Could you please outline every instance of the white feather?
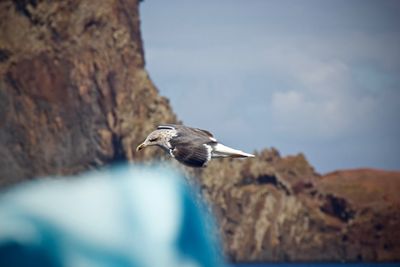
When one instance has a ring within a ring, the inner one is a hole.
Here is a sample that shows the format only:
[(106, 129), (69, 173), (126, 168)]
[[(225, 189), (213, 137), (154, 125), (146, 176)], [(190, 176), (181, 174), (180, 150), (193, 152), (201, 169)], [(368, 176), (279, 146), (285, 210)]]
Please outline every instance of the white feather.
[(207, 151), (207, 162), (211, 160), (212, 155), (212, 151), (213, 149), (210, 145), (206, 144), (203, 145), (206, 147)]
[(254, 155), (238, 150), (228, 147), (219, 143), (212, 147), (213, 149), (212, 153), (212, 157), (226, 157), (235, 156), (250, 157), (254, 157)]
[(217, 141), (214, 137), (210, 137), (209, 139), (214, 142), (218, 142)]

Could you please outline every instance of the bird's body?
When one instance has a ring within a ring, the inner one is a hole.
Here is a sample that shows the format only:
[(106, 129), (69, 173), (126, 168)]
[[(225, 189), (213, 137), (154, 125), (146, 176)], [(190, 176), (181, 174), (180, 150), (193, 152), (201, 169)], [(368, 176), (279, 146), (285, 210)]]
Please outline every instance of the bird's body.
[(253, 155), (228, 147), (218, 142), (211, 133), (205, 130), (179, 125), (168, 124), (158, 126), (156, 130), (149, 134), (145, 141), (137, 147), (137, 151), (147, 146), (156, 145), (161, 147), (169, 153), (173, 158), (186, 165), (193, 167), (204, 167), (212, 158), (227, 157), (235, 158), (254, 157)]

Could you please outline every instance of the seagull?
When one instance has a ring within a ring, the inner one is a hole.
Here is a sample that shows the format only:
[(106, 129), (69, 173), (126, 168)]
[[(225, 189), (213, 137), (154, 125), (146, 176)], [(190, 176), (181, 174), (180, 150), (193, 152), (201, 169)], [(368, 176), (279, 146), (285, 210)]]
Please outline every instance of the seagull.
[(209, 131), (196, 128), (193, 128), (182, 125), (167, 124), (158, 126), (157, 129), (150, 133), (147, 137), (144, 142), (139, 145), (136, 150), (138, 151), (149, 146), (158, 146), (163, 149), (179, 162), (188, 166), (195, 167), (205, 167), (212, 158), (242, 158), (253, 157), (255, 156), (226, 146), (218, 142)]

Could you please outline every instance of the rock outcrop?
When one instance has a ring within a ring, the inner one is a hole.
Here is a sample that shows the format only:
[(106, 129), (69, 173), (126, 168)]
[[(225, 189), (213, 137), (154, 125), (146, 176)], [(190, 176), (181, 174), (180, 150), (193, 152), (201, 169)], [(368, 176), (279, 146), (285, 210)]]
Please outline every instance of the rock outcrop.
[[(167, 100), (159, 95), (144, 68), (144, 56), (140, 32), (138, 0), (69, 1), (9, 0), (0, 3), (0, 187), (36, 177), (53, 174), (69, 174), (121, 160), (140, 161), (162, 158), (162, 150), (148, 149), (138, 155), (134, 148), (156, 124), (178, 122)], [(276, 149), (267, 149), (257, 153), (256, 159), (238, 160), (216, 160), (203, 170), (184, 170), (192, 175), (199, 185), (203, 195), (211, 204), (218, 219), (226, 255), (233, 261), (307, 261), (312, 260), (357, 261), (400, 260), (400, 200), (400, 173), (369, 170), (341, 171), (322, 176), (316, 173), (303, 155), (281, 157)]]
[[(14, 0), (16, 1), (0, 1), (0, 178), (0, 183), (4, 185), (25, 179), (51, 174), (69, 174), (121, 159), (137, 159), (134, 149), (156, 123), (177, 121), (166, 99), (160, 96), (144, 69), (144, 58), (141, 35), (137, 0), (101, 1), (82, 1), (78, 0), (58, 1)], [(149, 158), (157, 150), (149, 150), (139, 156)]]
[(282, 158), (275, 149), (261, 151), (256, 158), (242, 161), (232, 160), (211, 163), (201, 176), (202, 192), (213, 205), (220, 224), (221, 233), (226, 254), (234, 261), (385, 261), (400, 260), (400, 237), (397, 229), (400, 229), (400, 198), (398, 193), (400, 189), (400, 172), (392, 172), (369, 170), (340, 171), (323, 176), (316, 174), (303, 155), (291, 156)]

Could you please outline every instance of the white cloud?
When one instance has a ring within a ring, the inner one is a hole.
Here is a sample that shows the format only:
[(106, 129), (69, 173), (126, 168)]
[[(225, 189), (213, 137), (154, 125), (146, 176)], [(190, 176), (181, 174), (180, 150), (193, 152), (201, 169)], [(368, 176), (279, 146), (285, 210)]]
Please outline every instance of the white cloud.
[(271, 110), (273, 123), (275, 131), (286, 136), (295, 136), (308, 140), (314, 138), (324, 139), (335, 138), (339, 138), (356, 132), (360, 132), (366, 128), (365, 119), (369, 120), (373, 111), (376, 106), (372, 99), (366, 97), (359, 99), (340, 96), (329, 98), (319, 97), (314, 94), (301, 91), (290, 90), (286, 92), (275, 92), (272, 97), (271, 104)]
[[(375, 96), (369, 88), (365, 88), (365, 84), (360, 83), (353, 73), (357, 67), (353, 63), (358, 59), (350, 57), (346, 59), (344, 55), (338, 56), (339, 52), (335, 51), (336, 56), (332, 55), (333, 46), (324, 40), (315, 41), (303, 36), (295, 41), (271, 40), (268, 48), (264, 50), (263, 59), (267, 71), (279, 76), (285, 77), (287, 83), (283, 86), (281, 85), (272, 92), (269, 105), (275, 133), (288, 137), (296, 135), (296, 138), (325, 140), (334, 138), (338, 139), (356, 134), (361, 134), (365, 131), (372, 131), (381, 124), (376, 115), (382, 108), (382, 103), (388, 102), (387, 96), (382, 92), (388, 88), (380, 88)], [(368, 41), (366, 44), (353, 40), (355, 46), (368, 46)], [(307, 46), (310, 41), (315, 50), (302, 49)], [(367, 61), (370, 55), (364, 54), (362, 58)], [(371, 76), (377, 76), (372, 71)], [(372, 50), (363, 48), (368, 51)]]

